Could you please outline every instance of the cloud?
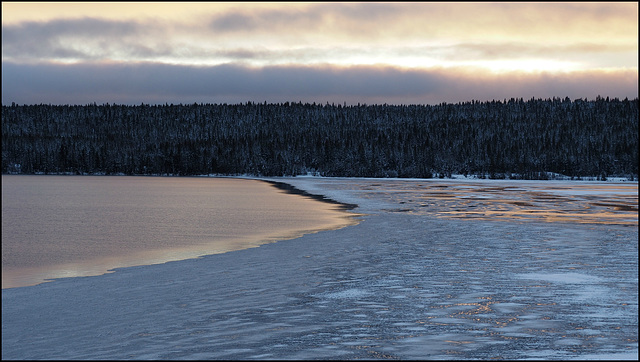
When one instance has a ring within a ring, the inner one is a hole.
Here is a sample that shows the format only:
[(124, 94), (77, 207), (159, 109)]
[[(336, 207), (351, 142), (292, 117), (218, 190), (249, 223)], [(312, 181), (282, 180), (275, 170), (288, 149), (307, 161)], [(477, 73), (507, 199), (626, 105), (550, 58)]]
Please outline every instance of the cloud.
[(412, 8), (410, 4), (403, 6), (377, 3), (361, 4), (354, 3), (350, 4), (327, 3), (323, 4), (313, 4), (303, 7), (255, 8), (239, 7), (228, 12), (214, 15), (209, 24), (212, 30), (226, 32), (244, 32), (256, 30), (265, 31), (272, 31), (284, 28), (289, 31), (295, 29), (302, 32), (314, 32), (319, 29), (340, 28), (350, 28), (354, 24), (361, 24), (368, 27), (379, 21), (395, 20), (398, 15), (410, 14)]
[(291, 30), (296, 28), (303, 29), (315, 28), (319, 26), (323, 23), (323, 18), (321, 13), (312, 13), (308, 11), (301, 11), (297, 9), (289, 9), (285, 7), (280, 9), (264, 9), (257, 11), (236, 10), (213, 17), (209, 25), (214, 32), (240, 32), (244, 33), (258, 31), (271, 31), (284, 28)]
[(128, 21), (107, 20), (95, 18), (82, 18), (65, 20), (61, 19), (45, 22), (25, 22), (15, 25), (3, 26), (2, 33), (2, 45), (3, 59), (18, 59), (24, 61), (30, 61), (48, 59), (79, 59), (83, 60), (112, 58), (119, 55), (125, 57), (155, 56), (164, 55), (171, 52), (164, 44), (166, 29), (159, 24)]
[(273, 102), (360, 103), (416, 104), (512, 98), (551, 97), (594, 98), (598, 95), (623, 98), (634, 98), (638, 96), (638, 70), (624, 70), (612, 72), (590, 71), (561, 74), (530, 74), (514, 73), (495, 75), (463, 69), (434, 69), (424, 70), (374, 66), (337, 67), (328, 65), (314, 66), (282, 66), (250, 67), (230, 64), (208, 67), (181, 66), (156, 63), (86, 63), (69, 65), (59, 64), (19, 64), (2, 62), (2, 104), (34, 104), (43, 103), (62, 104), (111, 103), (138, 104), (142, 102), (155, 104), (172, 103), (212, 103)]
[(440, 53), (447, 54), (448, 58), (452, 58), (461, 56), (472, 59), (491, 59), (545, 57), (566, 57), (570, 55), (589, 56), (602, 53), (612, 53), (616, 54), (625, 53), (637, 53), (637, 48), (632, 44), (623, 44), (601, 43), (580, 42), (565, 44), (532, 43), (520, 42), (497, 42), (489, 43), (477, 42), (475, 43), (460, 43), (446, 46), (436, 47), (427, 47), (426, 51), (432, 53)]
[(576, 4), (476, 3), (313, 3), (279, 7), (241, 4), (216, 12), (206, 12), (190, 19), (176, 18), (111, 19), (94, 17), (60, 19), (3, 24), (2, 39), (3, 59), (23, 62), (103, 60), (158, 61), (186, 64), (219, 64), (231, 61), (246, 61), (256, 65), (279, 64), (291, 62), (344, 64), (348, 59), (368, 57), (375, 59), (398, 58), (402, 56), (425, 57), (441, 60), (473, 58), (482, 59), (518, 59), (527, 57), (582, 58), (605, 52), (610, 60), (622, 52), (627, 63), (638, 58), (627, 54), (637, 54), (637, 4), (597, 3)]
[(440, 39), (479, 40), (496, 37), (514, 40), (533, 39), (564, 43), (582, 37), (594, 39), (613, 39), (637, 42), (637, 4), (627, 3), (584, 3), (576, 4), (554, 3), (467, 3), (330, 3), (312, 4), (306, 7), (258, 8), (240, 7), (228, 12), (212, 16), (209, 27), (217, 32), (247, 35), (254, 31), (262, 33), (307, 39), (348, 38), (351, 42), (361, 40), (376, 42), (391, 39), (410, 42), (423, 40), (427, 37)]
[(108, 60), (115, 61), (142, 61), (163, 62), (176, 64), (211, 65), (232, 62), (244, 62), (259, 66), (293, 63), (306, 64), (332, 63), (337, 65), (386, 63), (407, 66), (407, 59), (412, 59), (415, 65), (444, 65), (448, 62), (517, 59), (553, 59), (565, 62), (590, 63), (594, 66), (628, 66), (637, 64), (637, 43), (595, 42), (574, 42), (562, 44), (504, 41), (460, 42), (443, 45), (410, 45), (402, 41), (374, 46), (358, 44), (304, 43), (283, 47), (260, 43), (224, 42), (213, 36), (209, 39), (203, 34), (193, 37), (188, 36), (189, 29), (168, 30), (165, 25), (154, 23), (140, 23), (133, 21), (109, 21), (87, 18), (43, 23), (33, 22), (3, 27), (3, 60), (21, 62), (63, 61), (68, 62)]

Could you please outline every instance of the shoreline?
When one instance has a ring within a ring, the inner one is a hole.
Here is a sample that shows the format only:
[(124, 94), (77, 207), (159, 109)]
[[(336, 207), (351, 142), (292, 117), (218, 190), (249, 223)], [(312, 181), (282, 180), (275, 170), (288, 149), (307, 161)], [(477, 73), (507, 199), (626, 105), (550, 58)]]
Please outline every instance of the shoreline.
[(340, 202), (320, 194), (313, 194), (306, 191), (298, 188), (291, 184), (284, 181), (275, 181), (267, 179), (256, 179), (270, 184), (276, 188), (285, 192), (289, 194), (299, 195), (305, 197), (318, 201), (328, 203), (337, 206), (341, 210), (347, 211), (354, 210), (360, 206), (356, 204), (346, 203)]
[(304, 178), (331, 179), (364, 179), (387, 180), (423, 180), (446, 181), (458, 180), (459, 181), (526, 181), (533, 182), (556, 181), (585, 182), (612, 183), (638, 183), (638, 177), (618, 176), (611, 176), (603, 179), (599, 176), (588, 176), (572, 177), (564, 175), (547, 172), (548, 178), (535, 179), (500, 177), (491, 178), (489, 174), (481, 175), (471, 175), (455, 174), (445, 177), (417, 178), (407, 177), (375, 177), (353, 176), (318, 176), (307, 174), (290, 175), (280, 176), (265, 176), (246, 174), (197, 174), (191, 175), (169, 174), (137, 174), (115, 173), (108, 174), (104, 173), (86, 173), (64, 172), (51, 172), (45, 173), (41, 172), (25, 174), (26, 173), (6, 172), (1, 175), (48, 176), (120, 176), (143, 177), (173, 177), (184, 178), (195, 177), (256, 179), (254, 180)]

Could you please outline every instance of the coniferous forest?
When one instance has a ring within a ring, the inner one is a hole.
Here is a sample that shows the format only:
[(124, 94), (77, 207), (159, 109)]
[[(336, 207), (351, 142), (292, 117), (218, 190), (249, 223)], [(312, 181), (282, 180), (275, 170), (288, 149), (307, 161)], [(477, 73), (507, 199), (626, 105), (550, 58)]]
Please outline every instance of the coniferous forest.
[(601, 179), (614, 176), (638, 180), (638, 100), (599, 98), (594, 100), (562, 98), (476, 102), (430, 105), (347, 105), (295, 103), (194, 104), (190, 105), (118, 105), (112, 104), (75, 106), (65, 105), (2, 105), (2, 172), (24, 174), (45, 173), (153, 175), (233, 175), (290, 176), (310, 173), (323, 176), (444, 178), (457, 174), (496, 178), (545, 179), (550, 174), (558, 174), (573, 178), (594, 177)]

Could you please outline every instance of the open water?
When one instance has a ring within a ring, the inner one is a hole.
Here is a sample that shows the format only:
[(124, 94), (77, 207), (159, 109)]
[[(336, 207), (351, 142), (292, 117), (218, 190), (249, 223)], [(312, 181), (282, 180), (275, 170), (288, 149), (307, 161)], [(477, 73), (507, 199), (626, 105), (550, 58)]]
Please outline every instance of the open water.
[(231, 178), (186, 177), (74, 176), (29, 175), (2, 175), (2, 288), (34, 285), (52, 278), (101, 275), (116, 267), (154, 264), (247, 248), (278, 240), (293, 238), (309, 232), (343, 227), (354, 223), (353, 218), (348, 218), (333, 205), (290, 194), (261, 181)]

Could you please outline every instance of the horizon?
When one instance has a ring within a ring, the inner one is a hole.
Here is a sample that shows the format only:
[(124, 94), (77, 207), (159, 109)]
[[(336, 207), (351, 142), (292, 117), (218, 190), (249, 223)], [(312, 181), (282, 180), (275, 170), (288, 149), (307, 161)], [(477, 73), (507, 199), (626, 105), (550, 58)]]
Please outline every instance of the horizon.
[(161, 107), (166, 106), (217, 106), (226, 105), (230, 106), (255, 105), (279, 106), (284, 105), (311, 105), (320, 106), (343, 107), (389, 106), (393, 107), (404, 106), (429, 106), (450, 105), (464, 105), (470, 103), (491, 103), (493, 102), (505, 104), (512, 102), (549, 101), (559, 100), (564, 102), (569, 98), (569, 102), (596, 102), (600, 100), (607, 101), (636, 101), (640, 99), (639, 97), (632, 98), (604, 97), (599, 95), (591, 99), (586, 98), (550, 97), (545, 98), (537, 97), (533, 97), (529, 99), (510, 97), (510, 98), (486, 100), (482, 101), (475, 99), (453, 102), (443, 102), (431, 104), (421, 103), (365, 103), (347, 104), (346, 102), (338, 103), (326, 103), (294, 101), (268, 102), (243, 101), (230, 103), (226, 102), (220, 102), (216, 103), (204, 102), (168, 103), (169, 102), (148, 103), (142, 102), (138, 104), (115, 103), (107, 102), (102, 103), (94, 102), (79, 104), (63, 104), (41, 103), (20, 104), (15, 102), (11, 104), (2, 104), (2, 107), (43, 106), (66, 106), (75, 107), (98, 106), (124, 106), (128, 107), (149, 106), (157, 106)]

